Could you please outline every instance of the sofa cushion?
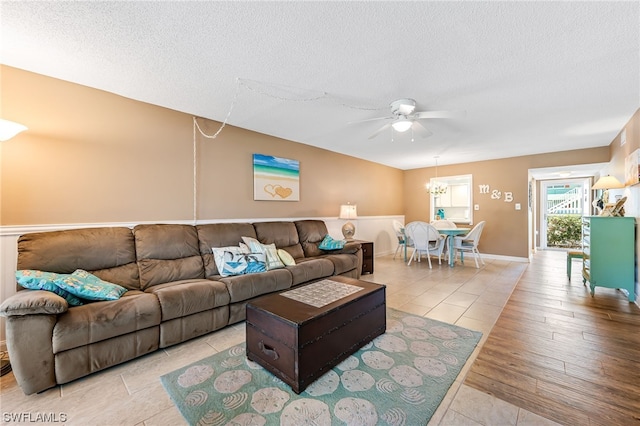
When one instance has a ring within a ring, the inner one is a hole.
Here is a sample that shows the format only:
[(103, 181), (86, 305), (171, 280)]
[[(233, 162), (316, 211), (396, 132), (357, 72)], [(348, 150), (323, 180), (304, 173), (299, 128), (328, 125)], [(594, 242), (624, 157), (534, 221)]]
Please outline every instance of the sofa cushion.
[(71, 308), (66, 312), (58, 316), (58, 320), (53, 331), (53, 352), (57, 353), (74, 348), (90, 344), (160, 324), (161, 313), (157, 298), (153, 295), (137, 291), (130, 291), (117, 300), (96, 302)]
[(61, 277), (65, 276), (65, 274), (59, 274), (51, 272), (34, 270), (18, 270), (15, 275), (17, 282), (19, 285), (27, 289), (36, 290), (42, 290), (51, 292), (65, 299), (70, 306), (79, 306), (85, 303), (77, 297), (59, 287), (54, 282)]
[(271, 222), (257, 222), (253, 224), (255, 231), (257, 240), (263, 244), (275, 244), (277, 249), (284, 249), (292, 255), (295, 259), (304, 257), (304, 253), (301, 245), (297, 230), (293, 222), (277, 221)]
[[(55, 353), (52, 363), (55, 371), (55, 381), (59, 384), (63, 384), (87, 375), (121, 363), (147, 354), (157, 350), (159, 346), (160, 332), (160, 326), (151, 327), (125, 334), (118, 335), (108, 339), (89, 345), (81, 346), (68, 350)], [(105, 392), (98, 389), (91, 392)]]
[(199, 279), (195, 280), (186, 280), (156, 285), (145, 290), (145, 292), (156, 296), (160, 305), (162, 316), (162, 321), (166, 321), (204, 311), (229, 304), (230, 298), (226, 285), (222, 282), (205, 279)]
[[(361, 255), (345, 254), (329, 254), (322, 257), (332, 262), (335, 268), (334, 273), (336, 275), (340, 275), (350, 271), (355, 270), (361, 268)], [(357, 276), (359, 277), (359, 273)]]
[(286, 269), (292, 274), (293, 280), (292, 285), (294, 286), (314, 280), (327, 277), (334, 275), (335, 266), (329, 259), (323, 258), (301, 258), (297, 264), (289, 266)]
[(250, 299), (260, 295), (290, 288), (292, 284), (292, 274), (286, 269), (277, 269), (262, 273), (241, 275), (221, 278), (218, 280), (226, 284), (232, 303), (238, 302)]
[[(137, 263), (134, 262), (129, 264), (118, 267), (93, 270), (86, 270), (92, 274), (105, 281), (120, 285), (130, 290), (140, 289), (139, 270)], [(129, 284), (131, 283), (135, 283), (135, 285)]]
[(318, 248), (318, 247), (328, 233), (325, 222), (321, 220), (303, 220), (299, 221), (295, 221), (294, 223), (297, 229), (299, 237), (304, 253), (304, 257), (316, 257), (325, 253)]
[(216, 278), (219, 273), (212, 254), (212, 247), (238, 246), (242, 241), (242, 236), (256, 237), (255, 231), (253, 225), (249, 223), (217, 223), (215, 224), (196, 225), (199, 242), (199, 248), (204, 264), (206, 278)]
[(203, 335), (227, 326), (229, 322), (230, 313), (229, 304), (216, 308), (162, 322), (160, 325), (159, 347), (164, 348)]
[(69, 274), (78, 269), (83, 269), (103, 279), (130, 289), (140, 289), (138, 270), (136, 263), (136, 249), (131, 229), (124, 227), (107, 227), (105, 228), (90, 228), (26, 234), (21, 236), (18, 240), (18, 247), (17, 270), (23, 270), (30, 269)]
[(117, 300), (128, 290), (120, 285), (107, 282), (102, 280), (96, 276), (91, 274), (83, 270), (79, 269), (68, 275), (64, 275), (55, 280), (54, 284), (63, 290), (68, 292), (77, 297), (89, 300), (97, 301), (102, 300)]
[(199, 248), (198, 234), (195, 227), (189, 225), (167, 224), (154, 224), (152, 225), (138, 225), (133, 229), (140, 276), (141, 289), (146, 289), (153, 285), (189, 279), (204, 279), (204, 267)]

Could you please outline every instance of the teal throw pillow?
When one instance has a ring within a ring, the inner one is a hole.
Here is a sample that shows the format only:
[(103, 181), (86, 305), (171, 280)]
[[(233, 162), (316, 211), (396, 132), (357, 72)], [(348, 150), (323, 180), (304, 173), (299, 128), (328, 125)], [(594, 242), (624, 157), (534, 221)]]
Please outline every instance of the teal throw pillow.
[(52, 292), (65, 299), (70, 306), (79, 306), (84, 304), (82, 300), (55, 285), (54, 281), (66, 275), (43, 271), (35, 270), (17, 270), (15, 276), (19, 285), (25, 288), (35, 290), (42, 290)]
[(232, 247), (212, 248), (212, 251), (218, 272), (223, 277), (261, 272), (266, 272), (265, 254), (260, 253), (245, 253), (241, 247)]
[(319, 249), (328, 251), (331, 250), (336, 250), (344, 248), (344, 246), (346, 242), (345, 240), (336, 240), (332, 238), (328, 233), (318, 247)]
[(80, 298), (94, 301), (107, 300), (117, 300), (128, 290), (124, 287), (104, 281), (84, 270), (78, 269), (70, 275), (67, 275), (54, 281), (55, 285), (64, 290)]

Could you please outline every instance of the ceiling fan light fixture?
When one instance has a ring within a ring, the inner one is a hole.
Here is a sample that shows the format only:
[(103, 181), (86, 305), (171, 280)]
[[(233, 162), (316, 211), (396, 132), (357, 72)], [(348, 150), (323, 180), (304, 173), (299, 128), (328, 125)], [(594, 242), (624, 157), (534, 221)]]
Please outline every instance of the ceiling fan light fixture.
[(355, 122), (364, 122), (384, 120), (384, 124), (368, 137), (368, 139), (373, 139), (391, 127), (392, 128), (391, 137), (393, 141), (394, 131), (400, 133), (412, 130), (412, 136), (411, 140), (413, 141), (413, 132), (415, 131), (417, 135), (423, 138), (430, 137), (433, 133), (426, 128), (421, 124), (420, 120), (425, 119), (454, 118), (460, 116), (459, 112), (451, 111), (416, 111), (416, 103), (414, 99), (408, 98), (401, 98), (390, 103), (391, 111), (391, 115), (357, 121)]
[(408, 98), (403, 98), (392, 102), (390, 105), (391, 107), (392, 113), (404, 116), (411, 114), (415, 111), (416, 105), (415, 100)]
[(404, 132), (410, 129), (412, 125), (412, 121), (404, 117), (399, 117), (401, 118), (396, 119), (392, 124), (393, 129), (398, 132)]

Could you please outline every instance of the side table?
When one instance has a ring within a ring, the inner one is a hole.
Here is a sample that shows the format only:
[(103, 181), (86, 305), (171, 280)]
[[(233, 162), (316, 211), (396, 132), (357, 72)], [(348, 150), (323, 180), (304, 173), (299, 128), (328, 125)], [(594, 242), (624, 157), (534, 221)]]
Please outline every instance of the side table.
[(374, 243), (369, 241), (359, 240), (354, 240), (352, 241), (360, 243), (362, 248), (363, 254), (363, 262), (362, 269), (361, 273), (364, 274), (368, 273), (372, 274), (374, 271)]

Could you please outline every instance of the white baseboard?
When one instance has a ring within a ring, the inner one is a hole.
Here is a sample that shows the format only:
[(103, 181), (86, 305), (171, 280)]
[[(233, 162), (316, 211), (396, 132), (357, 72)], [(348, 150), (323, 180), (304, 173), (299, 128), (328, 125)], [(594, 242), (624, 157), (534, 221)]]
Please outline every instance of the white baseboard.
[[(481, 257), (484, 259), (489, 259), (506, 261), (524, 263), (530, 263), (530, 259), (525, 257), (506, 256), (502, 255), (490, 254), (481, 253)], [(375, 257), (382, 256), (393, 255), (395, 251), (389, 251), (379, 252), (374, 249), (375, 253)], [(472, 255), (467, 255), (468, 258), (473, 259)]]

